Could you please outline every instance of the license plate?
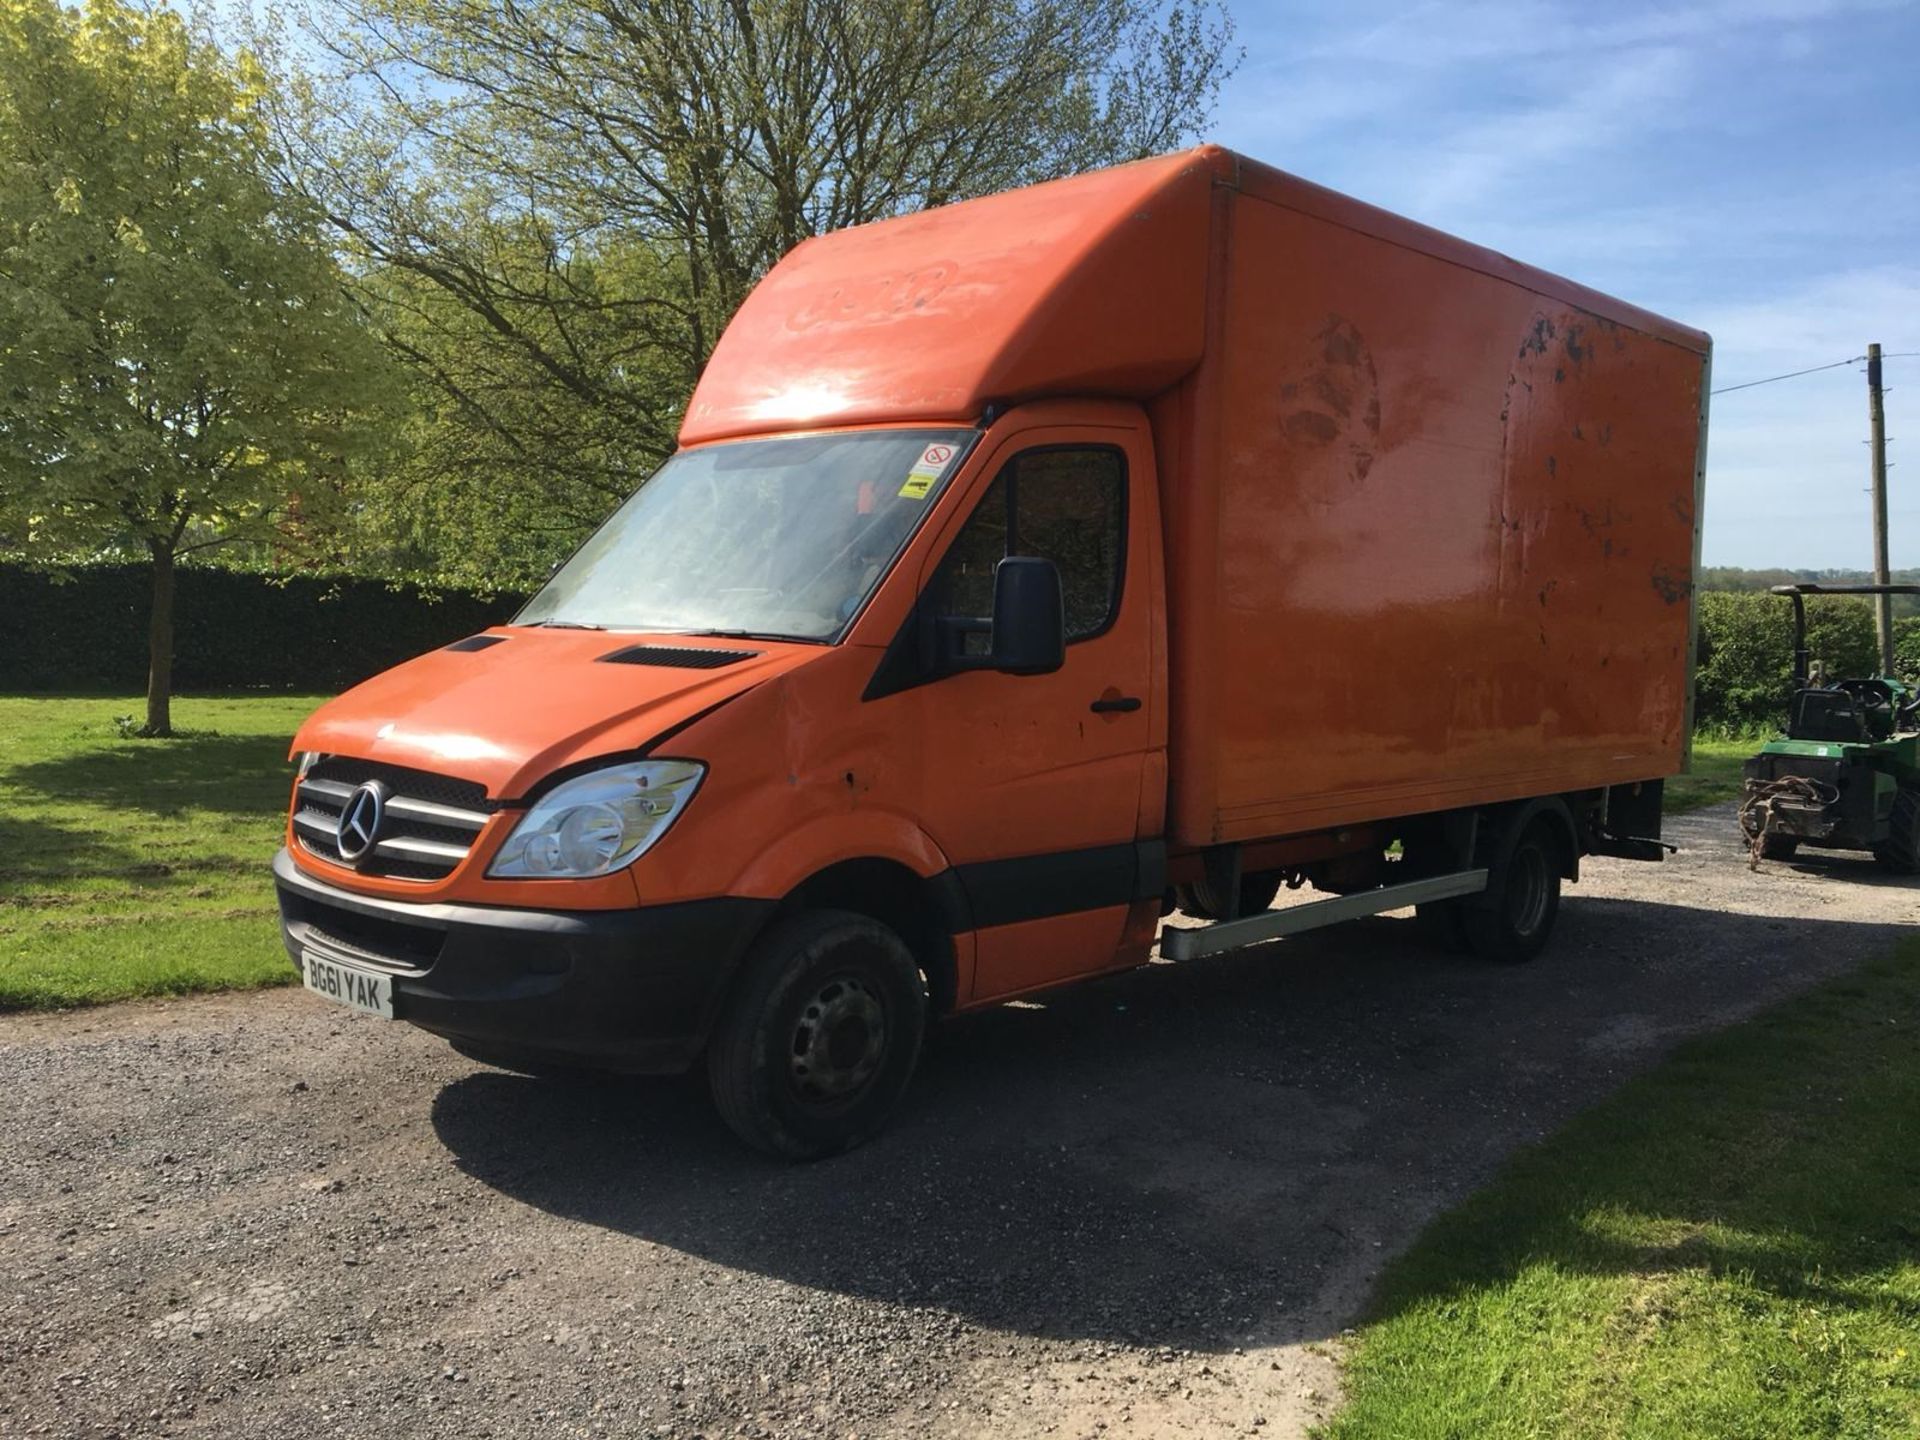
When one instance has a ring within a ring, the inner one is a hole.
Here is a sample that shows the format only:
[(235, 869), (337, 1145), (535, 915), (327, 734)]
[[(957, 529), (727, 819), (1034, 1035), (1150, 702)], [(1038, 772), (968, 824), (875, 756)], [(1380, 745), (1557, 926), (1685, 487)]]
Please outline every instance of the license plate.
[(311, 950), (302, 951), (304, 985), (310, 990), (326, 998), (366, 1013), (394, 1019), (392, 976), (347, 965), (322, 956)]

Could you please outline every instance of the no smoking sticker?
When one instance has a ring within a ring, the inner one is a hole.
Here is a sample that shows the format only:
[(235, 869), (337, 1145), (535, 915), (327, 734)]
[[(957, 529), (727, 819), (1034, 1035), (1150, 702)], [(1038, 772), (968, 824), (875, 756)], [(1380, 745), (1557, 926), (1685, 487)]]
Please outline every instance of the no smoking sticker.
[(953, 460), (954, 447), (944, 444), (930, 444), (909, 471), (903, 485), (898, 493), (899, 497), (917, 500), (924, 499)]

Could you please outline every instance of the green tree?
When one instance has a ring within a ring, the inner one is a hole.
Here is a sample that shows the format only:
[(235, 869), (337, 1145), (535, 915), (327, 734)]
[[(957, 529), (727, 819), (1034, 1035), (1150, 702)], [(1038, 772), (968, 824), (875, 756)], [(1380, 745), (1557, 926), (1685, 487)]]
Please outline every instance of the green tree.
[[(503, 298), (493, 308), (511, 321), (506, 329), (416, 272), (389, 266), (371, 267), (358, 278), (359, 293), (409, 377), (410, 404), (399, 450), (357, 492), (341, 561), (356, 571), (421, 578), (482, 589), (530, 587), (631, 491), (660, 457), (644, 437), (673, 426), (656, 411), (676, 412), (683, 380), (660, 356), (626, 329), (617, 297), (670, 286), (646, 251), (615, 247), (610, 255), (573, 254), (566, 262), (570, 290), (593, 300), (558, 322), (543, 305)], [(559, 381), (527, 355), (527, 340), (597, 356), (606, 367), (597, 398)], [(532, 233), (492, 255), (499, 274), (517, 288), (543, 283), (547, 241)]]
[(794, 244), (821, 232), (1174, 148), (1199, 135), (1239, 57), (1227, 12), (1212, 0), (534, 0), (498, 7), (455, 0), (298, 0), (302, 41), (281, 46), (284, 139), (300, 179), (356, 250), (368, 306), (422, 380), (420, 441), (403, 495), (416, 519), (403, 532), (498, 536), (517, 565), (526, 532), (503, 516), (566, 517), (536, 552), (550, 560), (672, 451), (682, 408), (725, 323), (756, 280)]
[[(1699, 725), (1740, 731), (1777, 727), (1785, 723), (1793, 672), (1792, 604), (1781, 596), (1749, 592), (1707, 592), (1699, 595), (1699, 660), (1696, 683), (1696, 718)], [(1857, 597), (1811, 597), (1807, 603), (1809, 651), (1832, 679), (1876, 674), (1878, 663), (1871, 603)]]
[(356, 442), (379, 428), (364, 415), (382, 389), (383, 352), (358, 320), (315, 213), (274, 186), (259, 68), (196, 37), (176, 13), (99, 0), (73, 11), (52, 0), (0, 0), (0, 544), (47, 565), (124, 552), (145, 553), (153, 566), (146, 732), (170, 733), (174, 573), (181, 556), (236, 540), (292, 540), (325, 515)]
[(1920, 676), (1920, 616), (1907, 615), (1896, 619), (1894, 629), (1895, 669), (1901, 676), (1912, 679)]

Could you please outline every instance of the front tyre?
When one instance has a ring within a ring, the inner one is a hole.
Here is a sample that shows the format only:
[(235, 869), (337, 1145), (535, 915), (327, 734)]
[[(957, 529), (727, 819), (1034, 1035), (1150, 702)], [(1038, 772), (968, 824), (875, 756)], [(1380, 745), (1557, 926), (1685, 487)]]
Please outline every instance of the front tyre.
[(1873, 853), (1883, 869), (1897, 875), (1920, 875), (1920, 786), (1902, 785), (1897, 793), (1890, 818), (1888, 839), (1872, 847)]
[(717, 1109), (730, 1128), (750, 1146), (787, 1159), (815, 1159), (849, 1149), (875, 1134), (898, 1104), (917, 1064), (927, 1012), (927, 990), (914, 956), (895, 933), (875, 920), (849, 912), (824, 910), (804, 913), (776, 923), (753, 947), (708, 1048), (709, 1086)]

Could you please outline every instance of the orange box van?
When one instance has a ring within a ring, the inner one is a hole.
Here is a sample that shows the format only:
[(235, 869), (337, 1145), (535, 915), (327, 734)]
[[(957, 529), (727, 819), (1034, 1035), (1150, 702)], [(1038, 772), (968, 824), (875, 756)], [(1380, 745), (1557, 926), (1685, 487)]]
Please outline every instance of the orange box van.
[[(1145, 962), (1169, 908), (1207, 923), (1167, 929), (1161, 953), (1177, 960), (1411, 904), (1438, 941), (1511, 962), (1538, 951), (1585, 854), (1659, 858), (1660, 782), (1687, 761), (1709, 340), (1705, 335), (1224, 151), (1212, 146), (837, 233), (799, 245), (755, 289), (721, 340), (686, 412), (679, 449), (512, 621), (379, 675), (318, 710), (296, 736), (299, 768), (277, 879), (286, 945), (309, 985), (330, 998), (425, 1027), (486, 1062), (674, 1072), (704, 1062), (721, 1115), (751, 1144), (792, 1157), (834, 1152), (872, 1133), (903, 1094), (929, 1019)], [(1278, 887), (1305, 882), (1327, 898), (1272, 909)]]

